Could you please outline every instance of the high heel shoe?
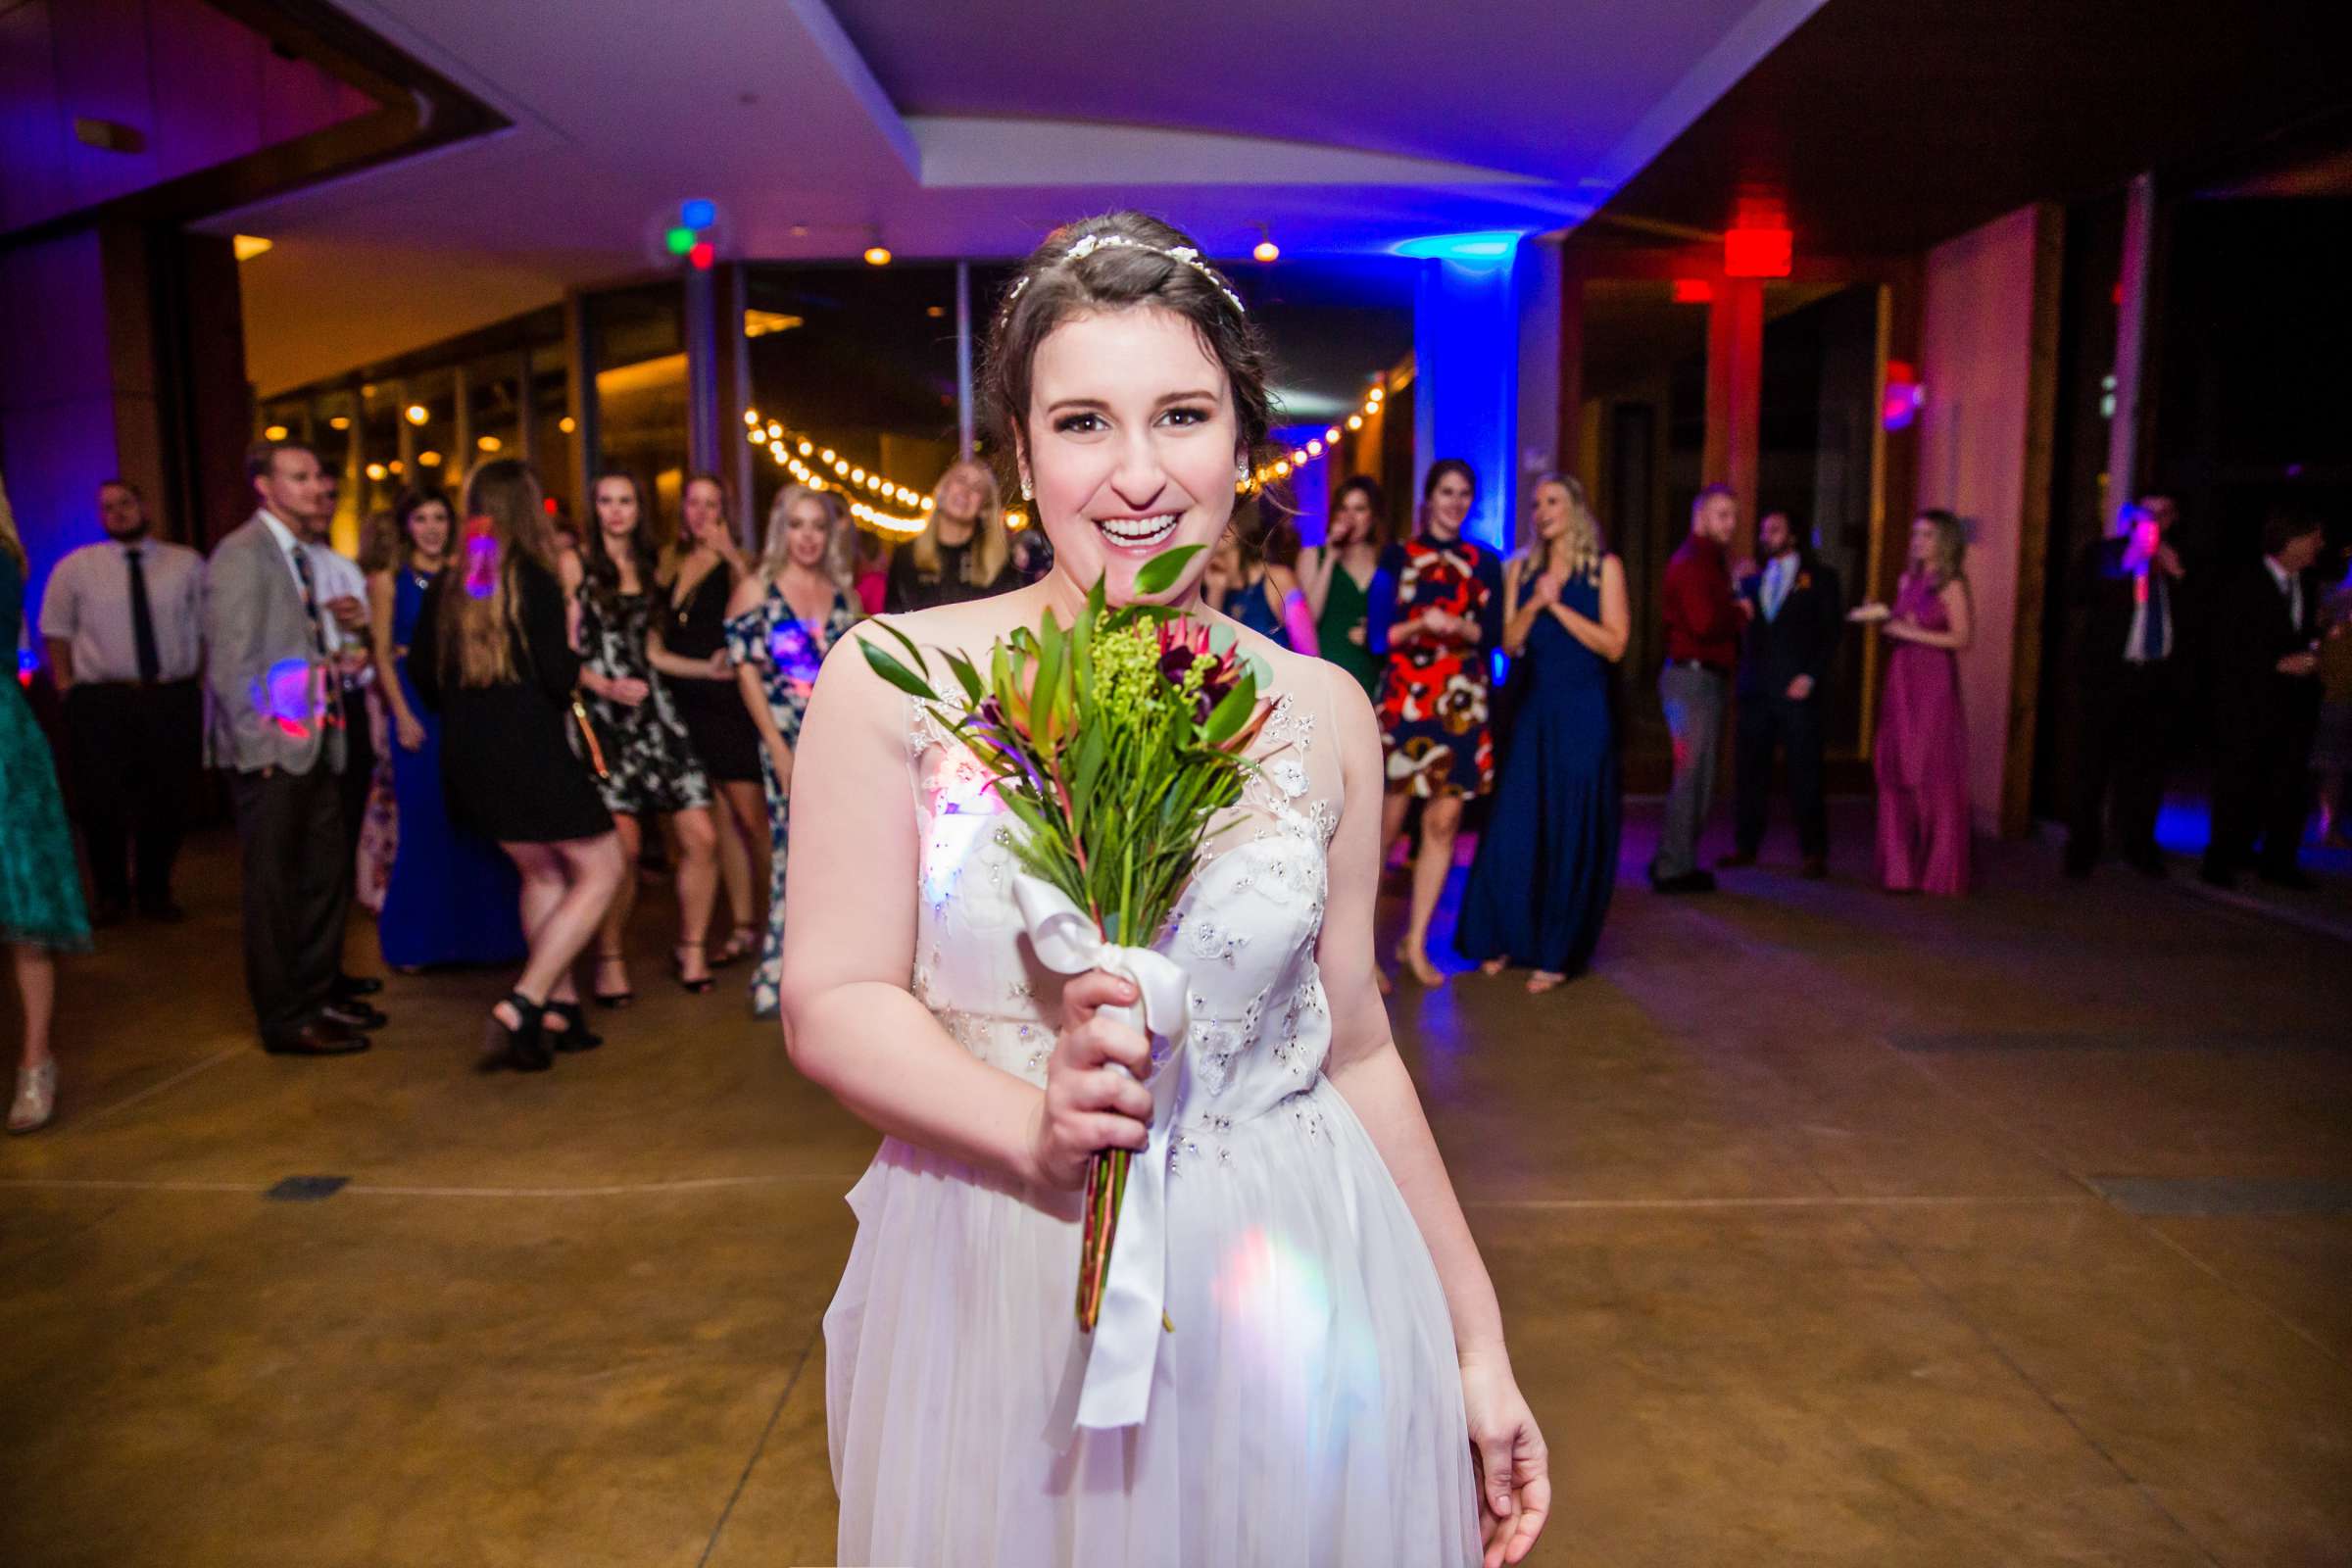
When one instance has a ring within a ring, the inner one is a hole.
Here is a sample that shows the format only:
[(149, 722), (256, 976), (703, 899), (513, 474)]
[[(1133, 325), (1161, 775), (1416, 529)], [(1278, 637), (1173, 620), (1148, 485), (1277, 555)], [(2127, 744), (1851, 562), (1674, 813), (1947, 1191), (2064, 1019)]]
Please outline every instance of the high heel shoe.
[(712, 969), (728, 966), (752, 956), (757, 946), (757, 940), (748, 927), (737, 926), (709, 961)]
[(56, 1061), (52, 1058), (34, 1066), (19, 1070), (15, 1097), (7, 1122), (7, 1130), (13, 1134), (30, 1133), (46, 1126), (53, 1114), (57, 1074)]
[(693, 994), (705, 994), (711, 990), (715, 983), (714, 977), (708, 973), (691, 979), (685, 972), (686, 963), (682, 954), (702, 951), (706, 944), (695, 942), (678, 944), (673, 948), (672, 956), (673, 974), (681, 988)]
[[(616, 991), (607, 991), (600, 987), (593, 992), (594, 1001), (601, 1006), (610, 1009), (622, 1009), (633, 1004), (635, 997), (633, 990), (625, 987)], [(594, 960), (599, 980), (611, 968), (620, 966), (625, 975), (625, 955), (620, 953), (599, 953)]]
[(486, 1049), (481, 1068), (484, 1072), (507, 1068), (526, 1072), (545, 1071), (553, 1065), (553, 1056), (543, 1032), (544, 1004), (529, 1001), (518, 992), (512, 992), (503, 1001), (519, 1018), (518, 1026), (509, 1027), (493, 1008), (488, 1018), (485, 1039)]
[[(578, 1001), (550, 1002), (544, 1005), (543, 1034), (556, 1052), (573, 1054), (594, 1050), (604, 1043), (604, 1037), (588, 1028), (582, 1004)], [(562, 1028), (550, 1028), (545, 1025), (560, 1020)]]

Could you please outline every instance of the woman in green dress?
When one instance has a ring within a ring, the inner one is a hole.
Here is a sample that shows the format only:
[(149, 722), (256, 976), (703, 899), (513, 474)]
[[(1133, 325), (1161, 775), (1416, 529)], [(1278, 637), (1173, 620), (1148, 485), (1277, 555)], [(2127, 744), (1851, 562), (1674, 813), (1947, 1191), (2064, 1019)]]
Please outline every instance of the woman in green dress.
[(1346, 668), (1372, 697), (1377, 696), (1383, 662), (1369, 650), (1367, 638), (1368, 590), (1388, 537), (1382, 494), (1376, 480), (1358, 474), (1346, 479), (1335, 490), (1324, 545), (1300, 552), (1296, 572), (1316, 624), (1320, 657)]
[[(85, 951), (92, 945), (73, 841), (64, 811), (50, 749), (15, 678), (0, 679), (0, 939), (10, 950), (23, 1016), (23, 1051), (7, 1126), (10, 1133), (28, 1133), (46, 1125), (52, 1114), (57, 1077), (50, 1038), (55, 993), (55, 951)], [(10, 513), (4, 488), (0, 488), (0, 647), (13, 656), (20, 643), (26, 561)]]

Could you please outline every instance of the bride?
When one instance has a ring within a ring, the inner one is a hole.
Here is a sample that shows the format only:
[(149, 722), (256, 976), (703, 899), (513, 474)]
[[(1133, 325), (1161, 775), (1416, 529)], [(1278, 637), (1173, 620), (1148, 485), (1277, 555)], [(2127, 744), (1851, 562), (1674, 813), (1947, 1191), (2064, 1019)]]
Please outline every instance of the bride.
[[(1010, 821), (975, 761), (844, 641), (823, 664), (796, 757), (782, 1006), (792, 1059), (887, 1139), (850, 1198), (859, 1231), (825, 1325), (830, 1437), (843, 1564), (1127, 1568), (1515, 1564), (1534, 1544), (1550, 1503), (1544, 1446), (1508, 1362), (1495, 1296), (1391, 1033), (1375, 981), (1373, 923), (1383, 788), (1376, 721), (1359, 686), (1341, 668), (1291, 654), (1200, 605), (1203, 550), (1165, 600), (1228, 631), (1272, 669), (1278, 707), (1252, 749), (1259, 765), (1178, 907), (1166, 946), (1190, 976), (1190, 1019), (1165, 1181), (1165, 1236), (1117, 1243), (1165, 1247), (1164, 1297), (1140, 1350), (1149, 1398), (1130, 1425), (1072, 1418), (1089, 1349), (1075, 1326), (1079, 1194), (1095, 1151), (1147, 1144), (1149, 1041), (1107, 1011), (1136, 1000), (1130, 983), (1096, 970), (1063, 983), (1036, 961), (1011, 894)], [(1177, 229), (1122, 212), (1059, 229), (1021, 268), (993, 325), (987, 387), (998, 438), (1054, 549), (1054, 571), (1022, 591), (898, 618), (916, 644), (974, 654), (1051, 610), (1068, 621), (1099, 574), (1114, 604), (1130, 600), (1137, 566), (1165, 549), (1218, 540), (1270, 419), (1261, 343), (1237, 295)]]

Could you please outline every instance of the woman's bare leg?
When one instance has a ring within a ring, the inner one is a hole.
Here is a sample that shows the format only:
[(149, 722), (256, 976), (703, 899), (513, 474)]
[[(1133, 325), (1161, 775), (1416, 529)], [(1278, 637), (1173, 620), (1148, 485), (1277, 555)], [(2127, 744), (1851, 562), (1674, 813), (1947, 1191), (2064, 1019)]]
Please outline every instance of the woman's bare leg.
[(1461, 796), (1448, 794), (1427, 802), (1422, 818), (1422, 842), (1413, 866), (1407, 929), (1399, 951), (1402, 960), (1424, 986), (1443, 986), (1446, 976), (1427, 958), (1426, 935), (1451, 866), (1462, 808)]
[(678, 854), (674, 875), (679, 919), (677, 941), (682, 978), (692, 982), (708, 977), (709, 969), (704, 949), (717, 891), (719, 834), (710, 808), (698, 808), (674, 813), (672, 823)]

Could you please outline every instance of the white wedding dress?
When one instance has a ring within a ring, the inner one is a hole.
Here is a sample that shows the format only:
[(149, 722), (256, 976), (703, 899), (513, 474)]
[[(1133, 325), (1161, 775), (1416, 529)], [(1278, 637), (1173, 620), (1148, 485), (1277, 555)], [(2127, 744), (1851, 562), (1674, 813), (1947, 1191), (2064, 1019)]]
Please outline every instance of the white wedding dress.
[[(1315, 960), (1342, 783), (1326, 697), (1283, 698), (1254, 749), (1263, 766), (1179, 906), (1171, 954), (1191, 975), (1189, 1070), (1168, 1159), (1165, 1316), (1142, 1425), (1048, 1434), (1076, 1335), (1079, 1195), (1033, 1191), (892, 1138), (849, 1196), (859, 1231), (826, 1323), (828, 1415), (843, 1564), (917, 1568), (1449, 1568), (1479, 1560), (1477, 1507), (1454, 1342), (1433, 1259), (1386, 1166), (1351, 1109), (1323, 1075), (1331, 1022)], [(1011, 896), (1010, 823), (977, 763), (910, 701), (907, 749), (921, 842), (918, 942), (910, 986), (953, 1037), (982, 1060), (1043, 1084), (1059, 978), (1036, 964)]]

